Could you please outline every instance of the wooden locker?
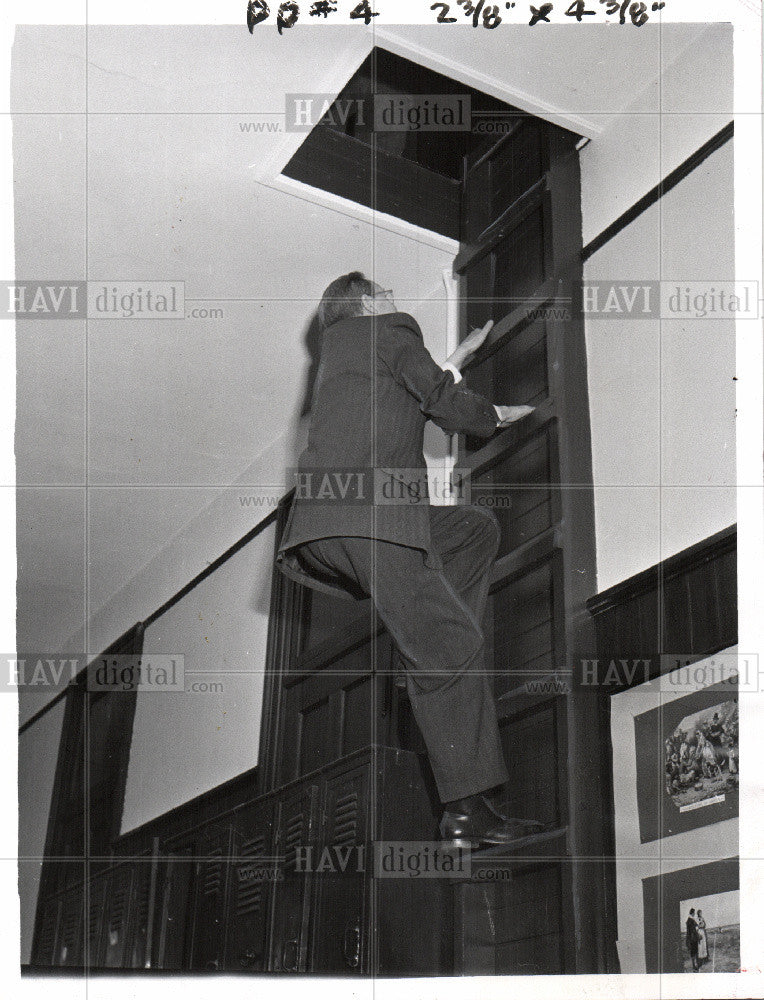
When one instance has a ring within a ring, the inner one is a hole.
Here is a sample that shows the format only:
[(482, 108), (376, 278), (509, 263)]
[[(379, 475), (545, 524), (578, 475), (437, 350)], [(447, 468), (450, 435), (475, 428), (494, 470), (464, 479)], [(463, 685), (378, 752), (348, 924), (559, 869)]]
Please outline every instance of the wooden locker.
[(267, 930), (271, 901), (275, 882), (271, 875), (276, 869), (271, 853), (273, 830), (273, 800), (266, 799), (245, 808), (234, 819), (234, 844), (231, 862), (227, 944), (225, 968), (230, 971), (262, 971), (266, 966)]
[(309, 971), (328, 973), (363, 973), (368, 967), (369, 932), (367, 903), (368, 883), (366, 864), (369, 849), (370, 763), (366, 761), (326, 777), (322, 789), (321, 827), (317, 846), (311, 859), (314, 875), (313, 923)]
[[(453, 974), (453, 934), (452, 889), (450, 880), (441, 878), (401, 878), (379, 877), (375, 874), (372, 882), (373, 900), (369, 915), (370, 927), (371, 969), (376, 976), (432, 976)], [(372, 786), (374, 827), (373, 840), (381, 843), (389, 841), (418, 842), (427, 848), (437, 846), (440, 807), (428, 763), (420, 754), (380, 748), (373, 755), (375, 777)]]
[(107, 968), (123, 968), (128, 963), (131, 922), (133, 907), (133, 893), (134, 873), (131, 865), (122, 865), (112, 871), (104, 913), (103, 941), (102, 946), (103, 966)]
[(198, 843), (199, 856), (195, 868), (195, 883), (193, 917), (193, 933), (191, 957), (191, 968), (197, 970), (217, 970), (223, 967), (225, 947), (227, 889), (231, 849), (231, 828), (227, 825), (222, 829), (212, 829), (201, 837)]
[(307, 849), (315, 849), (317, 820), (318, 788), (314, 783), (299, 786), (285, 793), (280, 805), (273, 853), (280, 857), (283, 879), (279, 879), (272, 916), (269, 967), (272, 971), (293, 972), (306, 972), (308, 956), (308, 938), (312, 876), (305, 868), (303, 860)]
[(151, 961), (150, 946), (152, 939), (152, 926), (154, 918), (154, 900), (152, 900), (152, 879), (157, 860), (148, 855), (136, 859), (135, 866), (134, 915), (129, 952), (126, 962), (127, 967), (138, 969), (148, 967)]
[(110, 882), (110, 873), (107, 872), (92, 879), (89, 885), (87, 932), (88, 949), (84, 959), (85, 967), (91, 969), (100, 967), (103, 963), (103, 947), (105, 940), (104, 930), (106, 901)]
[(162, 905), (160, 922), (159, 953), (158, 967), (167, 970), (183, 970), (190, 968), (190, 953), (192, 921), (191, 905), (195, 862), (193, 858), (193, 850), (190, 845), (178, 846), (165, 860), (162, 890)]

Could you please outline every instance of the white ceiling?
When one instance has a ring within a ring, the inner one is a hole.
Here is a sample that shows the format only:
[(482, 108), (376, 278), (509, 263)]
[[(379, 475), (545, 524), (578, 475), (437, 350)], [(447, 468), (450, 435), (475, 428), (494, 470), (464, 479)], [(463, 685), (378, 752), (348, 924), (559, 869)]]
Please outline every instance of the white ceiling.
[[(225, 309), (223, 321), (90, 322), (87, 339), (80, 324), (18, 324), (18, 481), (31, 488), (19, 494), (19, 649), (55, 650), (81, 626), (86, 607), (84, 576), (90, 581), (86, 604), (92, 611), (107, 601), (274, 441), (294, 430), (309, 360), (302, 340), (312, 307), (328, 280), (351, 268), (394, 271), (401, 297), (414, 302), (431, 297), (441, 278), (432, 270), (444, 241), (407, 239), (401, 256), (401, 237), (318, 199), (316, 205), (278, 189), (277, 173), (301, 136), (242, 131), (242, 122), (279, 122), (286, 92), (337, 92), (369, 51), (376, 34), (355, 26), (323, 28), (298, 27), (280, 37), (275, 30), (250, 35), (240, 27), (90, 27), (88, 42), (87, 85), (83, 30), (48, 26), (18, 28), (12, 78), (18, 276), (185, 281), (186, 295)], [(659, 74), (660, 67), (692, 43), (705, 26), (673, 26), (661, 33), (600, 24), (580, 33), (574, 25), (475, 33), (471, 28), (401, 27), (376, 32), (377, 42), (519, 105), (593, 136)], [(97, 487), (84, 497), (84, 482)]]

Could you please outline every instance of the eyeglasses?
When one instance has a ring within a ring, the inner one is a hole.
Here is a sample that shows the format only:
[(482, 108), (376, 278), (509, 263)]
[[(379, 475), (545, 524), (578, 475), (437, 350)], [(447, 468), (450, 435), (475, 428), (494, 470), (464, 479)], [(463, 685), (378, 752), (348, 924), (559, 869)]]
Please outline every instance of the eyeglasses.
[(375, 292), (373, 295), (374, 298), (378, 298), (383, 296), (389, 301), (393, 301), (393, 289), (385, 289)]

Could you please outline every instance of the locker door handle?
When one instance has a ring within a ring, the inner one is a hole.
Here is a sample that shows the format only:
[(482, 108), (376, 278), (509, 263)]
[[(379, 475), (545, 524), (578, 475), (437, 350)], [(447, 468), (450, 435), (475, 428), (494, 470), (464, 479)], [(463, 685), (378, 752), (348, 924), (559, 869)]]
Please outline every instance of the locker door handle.
[(345, 928), (343, 938), (343, 954), (347, 965), (351, 968), (357, 968), (360, 960), (361, 940), (360, 924), (348, 925)]
[(299, 942), (297, 937), (286, 942), (283, 947), (282, 954), (282, 967), (284, 971), (291, 972), (297, 972), (299, 964)]

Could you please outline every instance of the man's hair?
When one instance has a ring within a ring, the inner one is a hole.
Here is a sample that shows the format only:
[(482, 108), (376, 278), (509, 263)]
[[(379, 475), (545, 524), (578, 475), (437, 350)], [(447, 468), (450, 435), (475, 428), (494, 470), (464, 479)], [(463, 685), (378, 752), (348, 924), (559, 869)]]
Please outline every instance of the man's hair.
[(318, 320), (322, 330), (341, 320), (362, 314), (362, 307), (361, 296), (365, 294), (370, 296), (374, 294), (375, 288), (374, 283), (368, 279), (359, 271), (353, 271), (336, 279), (330, 283), (324, 292), (318, 310)]

